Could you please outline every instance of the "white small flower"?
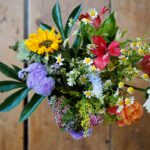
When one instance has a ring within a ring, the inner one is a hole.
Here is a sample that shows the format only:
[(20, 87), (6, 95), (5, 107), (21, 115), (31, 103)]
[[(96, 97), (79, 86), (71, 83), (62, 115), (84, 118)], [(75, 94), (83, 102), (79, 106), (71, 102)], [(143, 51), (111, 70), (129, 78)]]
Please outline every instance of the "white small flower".
[(63, 47), (66, 48), (66, 47), (69, 42), (69, 38), (65, 39), (63, 43)]
[(114, 95), (116, 98), (119, 94), (119, 88), (115, 91)]
[(134, 97), (128, 97), (130, 98), (125, 98), (125, 104), (128, 106), (132, 105), (134, 103), (135, 99)]
[(60, 53), (56, 58), (57, 62), (55, 62), (59, 64), (59, 66), (63, 65), (62, 61), (63, 63), (64, 59), (64, 57), (63, 59)]
[(70, 27), (73, 25), (74, 21), (73, 17), (72, 19), (71, 17), (69, 20), (68, 26), (69, 24), (69, 28)]
[(71, 35), (76, 36), (78, 35), (78, 30), (73, 31), (73, 34)]
[(93, 19), (95, 19), (98, 15), (98, 13), (95, 8), (94, 9), (90, 9), (89, 12), (90, 17)]
[(86, 75), (82, 75), (79, 79), (82, 85), (86, 83), (87, 81)]
[(91, 65), (93, 62), (94, 61), (90, 58), (85, 58), (83, 61), (83, 63), (87, 65)]
[(123, 97), (121, 98), (119, 98), (117, 104), (118, 107), (117, 112), (120, 113), (124, 107)]
[(91, 98), (93, 96), (92, 92), (88, 90), (89, 91), (84, 91), (84, 93), (87, 98)]
[(68, 78), (67, 80), (67, 84), (70, 86), (72, 86), (76, 84), (75, 80), (72, 78)]
[(148, 98), (144, 104), (143, 107), (145, 107), (147, 110), (149, 114), (150, 112), (150, 89), (148, 89), (147, 94), (148, 94)]

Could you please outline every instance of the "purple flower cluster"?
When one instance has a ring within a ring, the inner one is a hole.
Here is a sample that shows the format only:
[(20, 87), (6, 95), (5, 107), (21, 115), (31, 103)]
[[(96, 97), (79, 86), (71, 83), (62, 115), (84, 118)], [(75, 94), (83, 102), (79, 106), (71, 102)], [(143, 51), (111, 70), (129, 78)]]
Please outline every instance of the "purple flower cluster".
[(79, 131), (80, 132), (74, 131), (73, 130), (69, 132), (73, 138), (77, 140), (82, 139), (85, 137), (86, 137), (90, 136), (92, 132), (92, 128), (88, 129), (88, 130), (86, 134), (86, 136), (83, 130)]
[(55, 88), (55, 82), (53, 78), (51, 77), (47, 77), (48, 73), (45, 67), (45, 66), (40, 63), (32, 63), (34, 64), (30, 64), (27, 68), (23, 69), (20, 71), (18, 73), (19, 78), (24, 78), (26, 72), (27, 74), (27, 84), (28, 88), (32, 89), (38, 94), (45, 96), (49, 96), (54, 88)]
[(91, 113), (90, 118), (90, 126), (92, 127), (97, 125), (101, 123), (102, 123), (103, 120), (102, 119), (99, 114), (97, 117), (96, 115), (92, 115)]
[(58, 98), (57, 98), (53, 106), (52, 107), (52, 111), (53, 109), (54, 116), (56, 123), (57, 124), (59, 128), (61, 128), (65, 129), (66, 124), (63, 123), (63, 119), (62, 118), (63, 116), (67, 111), (68, 110), (70, 109), (69, 105), (67, 105), (63, 108), (62, 109), (61, 105), (64, 99), (64, 97), (60, 97)]

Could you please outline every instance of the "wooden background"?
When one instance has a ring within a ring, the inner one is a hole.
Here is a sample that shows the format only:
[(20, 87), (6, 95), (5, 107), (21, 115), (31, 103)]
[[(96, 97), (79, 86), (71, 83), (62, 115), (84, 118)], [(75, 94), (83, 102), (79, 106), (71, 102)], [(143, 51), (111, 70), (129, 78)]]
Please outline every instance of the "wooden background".
[[(36, 111), (29, 120), (28, 134), (28, 138), (29, 139), (24, 139), (24, 124), (18, 124), (18, 120), (23, 104), (18, 107), (14, 110), (8, 113), (0, 113), (0, 150), (70, 150), (150, 150), (150, 141), (149, 143), (150, 135), (150, 114), (145, 113), (143, 118), (137, 123), (129, 127), (120, 128), (115, 125), (111, 126), (107, 125), (102, 125), (94, 129), (93, 135), (89, 138), (78, 141), (73, 140), (69, 135), (61, 132), (57, 127), (55, 123), (50, 109), (46, 100)], [(16, 60), (15, 53), (8, 49), (9, 44), (10, 45), (19, 39), (23, 39), (27, 35), (27, 31), (30, 33), (35, 32), (38, 26), (39, 21), (41, 20), (47, 23), (52, 24), (51, 11), (54, 4), (56, 0), (12, 0), (14, 1), (6, 0), (0, 0), (0, 61), (9, 64), (16, 64), (21, 66), (21, 64)], [(150, 32), (150, 0), (78, 0), (60, 0), (61, 5), (62, 9), (63, 20), (65, 20), (69, 12), (77, 5), (82, 2), (84, 9), (94, 8), (98, 9), (104, 5), (116, 11), (117, 21), (121, 28), (128, 31), (127, 37), (131, 38), (134, 37), (142, 36)], [(134, 80), (133, 84), (137, 83), (139, 87), (143, 87), (147, 85), (144, 81)], [(143, 103), (144, 97), (142, 93), (136, 92), (137, 99)], [(0, 103), (8, 94), (0, 94)], [(0, 73), (0, 80), (4, 80), (4, 76)], [(30, 16), (26, 18), (25, 12)], [(27, 141), (28, 140), (28, 145), (24, 145)]]

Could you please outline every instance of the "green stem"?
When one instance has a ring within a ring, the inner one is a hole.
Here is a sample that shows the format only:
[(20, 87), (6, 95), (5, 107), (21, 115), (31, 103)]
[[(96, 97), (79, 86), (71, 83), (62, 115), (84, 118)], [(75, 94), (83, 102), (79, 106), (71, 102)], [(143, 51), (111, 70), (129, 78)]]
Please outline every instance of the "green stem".
[(136, 87), (131, 85), (125, 84), (126, 87), (132, 87), (136, 90), (143, 92), (146, 92), (146, 89)]

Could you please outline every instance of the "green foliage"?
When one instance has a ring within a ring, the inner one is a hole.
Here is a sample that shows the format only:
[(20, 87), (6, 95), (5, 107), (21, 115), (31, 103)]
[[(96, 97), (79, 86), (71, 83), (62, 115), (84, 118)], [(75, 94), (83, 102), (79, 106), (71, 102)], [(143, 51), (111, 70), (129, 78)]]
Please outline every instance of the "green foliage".
[(99, 112), (103, 110), (102, 107), (103, 105), (100, 100), (94, 99), (87, 99), (84, 97), (82, 97), (81, 101), (79, 101), (76, 105), (77, 109), (78, 108), (80, 116), (82, 120), (81, 122), (81, 126), (82, 126), (86, 134), (86, 131), (87, 133), (89, 126), (90, 128), (89, 124), (90, 118), (90, 114), (95, 114), (93, 115), (97, 114), (101, 113)]
[(8, 77), (12, 78), (16, 80), (20, 80), (18, 77), (18, 72), (17, 72), (3, 63), (1, 61), (0, 63), (0, 72), (1, 72)]
[[(67, 20), (65, 28), (65, 34), (66, 38), (70, 36), (69, 35), (73, 26), (77, 20), (82, 10), (82, 5), (77, 6), (73, 11), (72, 11)], [(73, 22), (71, 26), (69, 26), (69, 23), (70, 19), (73, 19)]]
[(118, 28), (116, 24), (116, 21), (114, 16), (114, 12), (110, 14), (108, 18), (104, 21), (100, 28), (97, 32), (98, 35), (103, 35), (106, 39), (107, 40), (111, 41), (112, 40), (114, 39), (117, 32)]
[(46, 97), (36, 94), (35, 93), (29, 103), (25, 106), (22, 112), (20, 117), (19, 122), (22, 122), (26, 120), (35, 110), (41, 103), (45, 98)]
[(18, 82), (14, 81), (0, 81), (0, 92), (5, 92), (18, 88), (25, 87), (26, 86), (25, 83)]
[(17, 59), (21, 61), (29, 61), (30, 60), (29, 55), (30, 57), (30, 52), (26, 47), (25, 42), (24, 44), (24, 40), (20, 41), (19, 42), (17, 52), (18, 52), (17, 55)]
[(24, 88), (20, 90), (11, 95), (7, 98), (6, 99), (3, 103), (0, 104), (0, 112), (6, 112), (11, 110), (20, 104), (20, 103), (27, 95), (29, 91), (29, 89), (25, 88)]
[(50, 31), (52, 28), (52, 27), (44, 23), (40, 22), (40, 27), (41, 29)]
[(65, 36), (63, 26), (61, 14), (59, 2), (57, 0), (57, 2), (54, 6), (52, 12), (52, 16), (54, 21), (60, 32), (62, 36), (62, 39), (65, 40)]
[(82, 42), (82, 38), (80, 34), (80, 31), (78, 31), (78, 33), (76, 37), (72, 47), (73, 47), (74, 54), (75, 58), (78, 54), (79, 49)]
[(22, 69), (18, 67), (19, 66), (13, 65), (12, 65), (15, 71), (18, 72)]

